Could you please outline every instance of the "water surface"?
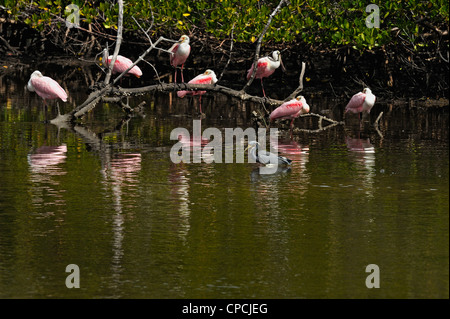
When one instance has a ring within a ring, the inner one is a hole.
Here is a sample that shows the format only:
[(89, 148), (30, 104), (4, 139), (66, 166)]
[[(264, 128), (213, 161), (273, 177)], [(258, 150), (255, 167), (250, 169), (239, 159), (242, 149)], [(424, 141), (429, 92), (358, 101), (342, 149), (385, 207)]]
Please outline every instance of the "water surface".
[[(145, 100), (144, 113), (127, 119), (115, 104), (101, 104), (84, 119), (83, 123), (72, 128), (61, 128), (44, 122), (57, 114), (54, 105), (45, 110), (40, 99), (24, 90), (24, 80), (3, 80), (0, 101), (0, 297), (5, 298), (449, 298), (449, 173), (448, 108), (426, 108), (391, 107), (386, 103), (378, 103), (371, 113), (372, 123), (383, 110), (379, 128), (360, 131), (358, 125), (341, 125), (316, 133), (302, 132), (291, 137), (283, 131), (279, 138), (279, 152), (293, 160), (293, 165), (272, 175), (261, 175), (256, 163), (171, 163), (169, 153), (176, 141), (169, 138), (173, 128), (184, 127), (191, 132), (198, 100), (187, 98), (179, 101), (167, 94), (146, 95), (129, 101), (134, 106)], [(257, 106), (206, 95), (202, 101), (206, 117), (202, 121), (202, 129), (210, 127), (224, 128), (251, 127), (251, 111)], [(312, 113), (328, 108), (336, 119), (342, 115), (342, 105), (330, 99), (311, 99)], [(80, 267), (80, 289), (66, 289), (66, 267), (71, 263)], [(368, 264), (377, 264), (380, 270), (380, 289), (368, 289), (365, 284)], [(63, 112), (82, 102), (87, 92), (72, 93), (68, 103), (60, 105)], [(298, 127), (314, 128), (314, 119), (298, 119)]]

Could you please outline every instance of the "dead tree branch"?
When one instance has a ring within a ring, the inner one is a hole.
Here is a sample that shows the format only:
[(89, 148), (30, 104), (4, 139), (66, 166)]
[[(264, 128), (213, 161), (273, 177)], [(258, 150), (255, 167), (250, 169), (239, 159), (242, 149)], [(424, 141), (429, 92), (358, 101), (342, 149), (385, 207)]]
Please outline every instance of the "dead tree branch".
[[(113, 68), (119, 52), (122, 40), (123, 22), (123, 0), (118, 0), (119, 9), (118, 22), (118, 27), (117, 40), (115, 46), (115, 48), (111, 62), (110, 62), (108, 70), (104, 82), (106, 85), (109, 84), (112, 73)], [(107, 62), (106, 60), (105, 63)]]
[(305, 62), (302, 62), (302, 67), (301, 72), (299, 78), (299, 85), (296, 90), (289, 95), (285, 100), (286, 101), (288, 101), (296, 97), (299, 93), (303, 91), (303, 79), (305, 72), (306, 66)]
[(253, 61), (253, 67), (251, 77), (242, 89), (242, 91), (245, 91), (252, 83), (254, 79), (256, 74), (257, 62), (259, 58), (259, 54), (262, 42), (262, 40), (269, 27), (271, 23), (273, 18), (278, 12), (285, 3), (287, 4), (289, 2), (286, 0), (281, 0), (277, 7), (276, 7), (270, 15), (268, 20), (263, 30), (259, 36), (257, 42), (257, 44)]

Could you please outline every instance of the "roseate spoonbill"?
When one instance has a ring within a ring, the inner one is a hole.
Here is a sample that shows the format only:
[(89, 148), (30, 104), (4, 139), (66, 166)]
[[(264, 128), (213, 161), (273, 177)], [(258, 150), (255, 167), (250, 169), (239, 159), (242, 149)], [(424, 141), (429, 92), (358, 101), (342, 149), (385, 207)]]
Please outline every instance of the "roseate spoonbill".
[[(275, 70), (281, 65), (284, 72), (285, 68), (282, 62), (280, 52), (277, 50), (272, 53), (272, 57), (267, 56), (263, 57), (258, 60), (256, 70), (255, 79), (261, 79), (261, 84), (264, 96), (265, 97), (265, 93), (263, 85), (263, 78), (269, 76), (275, 72)], [(252, 74), (253, 67), (253, 63), (251, 67), (248, 71), (247, 76), (247, 80), (249, 80)]]
[[(40, 71), (34, 71), (31, 75), (27, 85), (27, 89), (32, 92), (36, 92), (43, 100), (45, 105), (47, 105), (46, 100), (51, 99), (56, 99), (60, 98), (63, 102), (67, 101), (68, 96), (64, 89), (54, 80), (52, 78), (45, 76), (44, 77)], [(59, 106), (57, 104), (58, 110), (59, 114)]]
[[(114, 64), (114, 66), (112, 72), (114, 73), (118, 73), (120, 74), (128, 69), (133, 63), (131, 60), (123, 56), (119, 55), (118, 55)], [(137, 77), (138, 78), (140, 78), (143, 74), (140, 68), (136, 65), (128, 71), (126, 75), (133, 75)], [(103, 55), (103, 59), (106, 66), (109, 67), (109, 63), (110, 64), (113, 57), (112, 55), (108, 55), (108, 50), (104, 48)]]
[[(369, 88), (364, 88), (363, 91), (358, 93), (354, 95), (353, 96), (347, 105), (345, 109), (345, 113), (349, 112), (356, 113), (367, 112), (367, 114), (371, 112), (370, 111), (374, 105), (375, 103), (376, 97)], [(359, 116), (360, 118), (360, 113)]]
[[(215, 84), (218, 80), (214, 71), (209, 69), (204, 72), (204, 73), (197, 76), (188, 82), (190, 84)], [(184, 90), (182, 91), (178, 91), (177, 94), (178, 97), (182, 98), (187, 94), (195, 95), (199, 95), (199, 103), (200, 113), (202, 113), (201, 104), (201, 96), (207, 92), (205, 91), (188, 91)]]
[(255, 161), (264, 165), (277, 163), (279, 165), (290, 165), (293, 161), (283, 156), (279, 156), (279, 155), (262, 150), (258, 150), (259, 142), (255, 141), (251, 141), (248, 143), (248, 147), (244, 150), (244, 152), (250, 149), (250, 154)]
[(183, 70), (184, 64), (188, 57), (190, 53), (191, 48), (189, 44), (190, 40), (188, 36), (186, 35), (182, 35), (177, 43), (174, 44), (169, 50), (171, 53), (170, 60), (170, 64), (175, 68), (174, 81), (175, 83), (176, 81), (177, 70), (176, 69), (178, 65), (181, 65), (181, 72), (182, 82), (184, 82), (183, 74)]
[(306, 101), (304, 97), (300, 95), (293, 99), (284, 103), (278, 107), (269, 115), (270, 121), (277, 119), (291, 119), (290, 126), (292, 130), (294, 119), (301, 115), (301, 114), (305, 114), (309, 112), (310, 108)]

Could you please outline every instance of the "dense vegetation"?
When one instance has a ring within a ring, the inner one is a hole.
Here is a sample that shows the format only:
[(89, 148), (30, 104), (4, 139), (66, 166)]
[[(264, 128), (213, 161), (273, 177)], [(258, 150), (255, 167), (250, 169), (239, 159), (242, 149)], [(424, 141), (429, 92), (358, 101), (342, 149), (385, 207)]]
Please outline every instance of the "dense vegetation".
[[(373, 68), (385, 68), (386, 85), (392, 86), (393, 77), (401, 76), (407, 68), (410, 78), (424, 77), (428, 88), (431, 76), (441, 69), (448, 73), (449, 44), (448, 40), (449, 4), (446, 0), (421, 1), (417, 0), (401, 1), (361, 1), (290, 0), (275, 16), (263, 40), (266, 45), (281, 46), (286, 49), (297, 45), (310, 50), (331, 53), (342, 60), (342, 54), (361, 56), (368, 52), (375, 52), (381, 57), (374, 62)], [(232, 31), (237, 48), (254, 43), (264, 27), (272, 10), (278, 5), (279, 0), (201, 0), (197, 1), (163, 0), (136, 1), (125, 1), (124, 27), (129, 40), (133, 38), (135, 43), (148, 43), (136, 21), (146, 30), (151, 26), (150, 37), (167, 36), (175, 38), (184, 33), (215, 40), (217, 45), (229, 39)], [(31, 1), (27, 0), (1, 0), (0, 5), (0, 21), (26, 24), (57, 47), (73, 54), (91, 55), (94, 43), (99, 49), (104, 39), (114, 40), (117, 27), (118, 4), (114, 1), (50, 0)], [(77, 5), (80, 19), (76, 35), (68, 33), (65, 20), (76, 12), (67, 7), (72, 4)], [(370, 3), (379, 7), (379, 28), (366, 26), (366, 18), (375, 12), (366, 9)], [(435, 85), (442, 92), (448, 90), (448, 76), (442, 75)], [(0, 29), (0, 37), (13, 41), (4, 34), (7, 28)], [(426, 85), (417, 81), (412, 85)], [(0, 40), (0, 53), (3, 44)], [(80, 41), (86, 45), (80, 47)]]
[[(300, 40), (313, 45), (322, 44), (332, 47), (350, 45), (357, 49), (371, 49), (396, 40), (391, 30), (395, 27), (399, 29), (399, 36), (409, 40), (416, 51), (427, 44), (422, 35), (430, 31), (430, 27), (445, 28), (449, 21), (449, 3), (445, 0), (421, 1), (416, 0), (404, 1), (370, 1), (379, 6), (380, 20), (380, 28), (367, 28), (365, 20), (371, 12), (366, 12), (368, 1), (357, 1), (291, 0), (289, 5), (284, 7), (275, 17), (271, 26), (266, 35), (266, 41), (287, 42)], [(136, 18), (141, 24), (149, 26), (153, 16), (154, 26), (153, 33), (161, 33), (168, 29), (178, 30), (182, 33), (188, 33), (195, 29), (210, 33), (220, 40), (227, 38), (234, 27), (235, 41), (242, 42), (254, 42), (261, 31), (272, 9), (278, 4), (279, 0), (265, 0), (167, 1), (134, 1), (125, 2), (125, 28), (139, 30), (132, 17)], [(110, 1), (52, 0), (29, 1), (6, 0), (4, 5), (11, 19), (21, 20), (39, 31), (46, 31), (53, 27), (65, 27), (65, 19), (71, 14), (71, 10), (65, 8), (71, 4), (78, 5), (81, 26), (87, 29), (89, 24), (97, 24), (106, 29), (117, 28), (118, 6)]]

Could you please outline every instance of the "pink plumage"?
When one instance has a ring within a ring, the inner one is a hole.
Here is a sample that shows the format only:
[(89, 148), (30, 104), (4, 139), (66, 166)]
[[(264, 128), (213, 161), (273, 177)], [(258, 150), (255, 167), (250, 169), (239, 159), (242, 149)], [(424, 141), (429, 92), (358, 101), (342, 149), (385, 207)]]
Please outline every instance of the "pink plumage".
[(172, 52), (170, 59), (170, 63), (173, 67), (177, 67), (179, 65), (183, 65), (186, 61), (190, 53), (191, 48), (190, 47), (189, 42), (189, 38), (185, 35), (180, 38), (179, 42), (175, 43), (168, 51)]
[(376, 98), (369, 88), (366, 88), (362, 90), (364, 91), (358, 93), (354, 95), (353, 96), (347, 105), (345, 109), (345, 113), (349, 112), (356, 113), (360, 113), (364, 111), (368, 113), (370, 113), (371, 108), (372, 108), (375, 103)]
[[(284, 71), (284, 66), (281, 59), (281, 55), (279, 51), (274, 51), (271, 57), (264, 57), (259, 59), (257, 63), (255, 74), (255, 78), (261, 80), (261, 85), (264, 97), (266, 96), (263, 85), (263, 78), (269, 76), (274, 73), (277, 68), (281, 65)], [(248, 81), (251, 77), (254, 65), (253, 63), (251, 67), (247, 72), (247, 79)]]
[(28, 82), (27, 86), (28, 90), (32, 92), (36, 92), (43, 100), (56, 99), (60, 98), (63, 102), (67, 101), (68, 96), (64, 89), (54, 80), (52, 78), (45, 76), (44, 77), (40, 71), (34, 71), (31, 76)]
[[(255, 77), (255, 79), (259, 79), (270, 76), (270, 75), (274, 73), (275, 69), (276, 68), (270, 68), (269, 66), (269, 62), (267, 57), (265, 57), (258, 60), (256, 72)], [(247, 80), (249, 80), (251, 76), (253, 67), (253, 63), (252, 66), (247, 72)]]
[(277, 119), (291, 119), (291, 126), (292, 126), (294, 119), (301, 115), (309, 112), (310, 108), (303, 96), (299, 96), (291, 100), (284, 103), (278, 107), (269, 115), (270, 121)]
[[(204, 73), (199, 75), (194, 78), (187, 83), (194, 84), (214, 84), (217, 82), (217, 78), (213, 70), (208, 70)], [(183, 98), (186, 94), (197, 95), (202, 95), (206, 93), (206, 91), (188, 91), (182, 90), (184, 91), (178, 91), (177, 94), (178, 97)]]
[[(182, 35), (177, 43), (174, 44), (169, 50), (170, 53), (171, 51), (170, 59), (170, 63), (174, 68), (177, 68), (177, 66), (181, 65), (181, 71), (182, 81), (184, 82), (183, 74), (183, 70), (184, 64), (186, 61), (190, 53), (191, 48), (189, 44), (190, 40), (188, 36), (186, 35)], [(176, 82), (176, 69), (175, 69), (174, 82)]]
[[(131, 60), (123, 56), (119, 55), (118, 55), (114, 64), (113, 71), (113, 73), (122, 73), (128, 69), (133, 63)], [(133, 75), (139, 78), (143, 74), (140, 68), (136, 65), (128, 71), (126, 75)], [(108, 56), (106, 63), (107, 67), (111, 63), (112, 59), (113, 56)]]

